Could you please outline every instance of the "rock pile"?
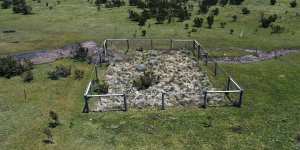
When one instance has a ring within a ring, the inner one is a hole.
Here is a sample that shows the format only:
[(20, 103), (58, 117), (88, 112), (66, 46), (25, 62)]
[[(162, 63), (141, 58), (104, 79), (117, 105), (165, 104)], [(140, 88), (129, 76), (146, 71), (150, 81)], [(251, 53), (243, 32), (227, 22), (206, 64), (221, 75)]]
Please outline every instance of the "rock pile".
[[(107, 71), (106, 78), (107, 82), (109, 85), (109, 93), (123, 93), (127, 95), (128, 105), (140, 108), (157, 106), (161, 106), (162, 102), (162, 93), (165, 93), (165, 106), (169, 107), (176, 106), (200, 106), (203, 102), (203, 90), (212, 90), (209, 80), (205, 72), (202, 72), (197, 62), (191, 59), (188, 55), (186, 51), (164, 51), (150, 50), (141, 52), (137, 51), (136, 54), (132, 60), (127, 62), (116, 62), (110, 65)], [(143, 75), (145, 70), (151, 70), (155, 75), (159, 77), (159, 81), (157, 83), (153, 83), (148, 89), (142, 90), (137, 90), (137, 88), (133, 86), (133, 81)], [(97, 104), (97, 111), (104, 111), (109, 108), (116, 107), (121, 107), (123, 104), (123, 99), (115, 97), (113, 98), (102, 98)], [(212, 102), (222, 101), (223, 97), (219, 95), (211, 95), (207, 97)]]

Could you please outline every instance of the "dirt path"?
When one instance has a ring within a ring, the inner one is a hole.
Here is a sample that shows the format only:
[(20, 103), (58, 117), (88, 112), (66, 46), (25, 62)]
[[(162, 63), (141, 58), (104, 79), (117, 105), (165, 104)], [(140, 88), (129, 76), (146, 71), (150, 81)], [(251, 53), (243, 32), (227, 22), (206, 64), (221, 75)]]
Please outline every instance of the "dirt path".
[(35, 64), (39, 64), (50, 63), (60, 59), (67, 58), (72, 56), (74, 51), (80, 47), (83, 47), (88, 49), (89, 51), (89, 55), (92, 56), (96, 53), (97, 47), (98, 49), (96, 42), (92, 41), (91, 41), (82, 42), (82, 43), (66, 45), (65, 47), (57, 49), (47, 50), (36, 51), (32, 52), (28, 52), (11, 55), (11, 56), (17, 58), (15, 59), (20, 60), (25, 59), (30, 60)]
[[(88, 49), (89, 51), (89, 55), (94, 57), (97, 50), (98, 49), (99, 49), (96, 42), (92, 41), (87, 41), (82, 43), (67, 45), (65, 47), (58, 49), (29, 52), (11, 55), (14, 57), (19, 60), (23, 59), (27, 59), (31, 60), (34, 64), (39, 64), (50, 63), (60, 59), (71, 57), (74, 51), (75, 50), (79, 48), (80, 46)], [(251, 63), (268, 60), (273, 59), (277, 57), (285, 56), (291, 53), (296, 53), (300, 52), (300, 50), (283, 50), (285, 49), (268, 52), (267, 52), (260, 50), (245, 49), (241, 49), (241, 51), (246, 51), (254, 54), (249, 54), (249, 55), (234, 57), (212, 57), (208, 59), (211, 61), (217, 61), (218, 63), (235, 64), (240, 64)], [(111, 57), (115, 57), (117, 56), (113, 56)], [(116, 59), (118, 58), (113, 58)]]
[(220, 57), (210, 58), (210, 61), (214, 60), (215, 61), (219, 63), (234, 64), (242, 64), (251, 63), (268, 60), (280, 57), (285, 56), (291, 53), (299, 53), (300, 51), (300, 50), (277, 50), (269, 52), (266, 52), (258, 50), (259, 51), (253, 50), (243, 50), (245, 51), (253, 53), (252, 55), (248, 55), (236, 57)]

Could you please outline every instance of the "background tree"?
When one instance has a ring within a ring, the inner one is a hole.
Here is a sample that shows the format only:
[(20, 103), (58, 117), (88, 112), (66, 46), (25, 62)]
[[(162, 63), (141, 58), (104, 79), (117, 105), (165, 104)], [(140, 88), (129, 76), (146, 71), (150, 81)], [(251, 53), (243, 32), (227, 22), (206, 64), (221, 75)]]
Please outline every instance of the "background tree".
[(12, 3), (12, 0), (3, 0), (1, 4), (1, 8), (3, 9), (7, 9), (11, 7)]
[(278, 0), (270, 0), (270, 4), (273, 5), (275, 5), (277, 1)]
[(208, 16), (207, 17), (208, 28), (210, 28), (211, 29), (214, 22), (214, 15), (211, 14)]
[(197, 17), (195, 17), (193, 21), (194, 23), (194, 27), (196, 27), (201, 28), (203, 23), (203, 18)]
[(295, 8), (297, 6), (297, 2), (298, 1), (294, 0), (290, 2), (290, 6), (293, 8)]

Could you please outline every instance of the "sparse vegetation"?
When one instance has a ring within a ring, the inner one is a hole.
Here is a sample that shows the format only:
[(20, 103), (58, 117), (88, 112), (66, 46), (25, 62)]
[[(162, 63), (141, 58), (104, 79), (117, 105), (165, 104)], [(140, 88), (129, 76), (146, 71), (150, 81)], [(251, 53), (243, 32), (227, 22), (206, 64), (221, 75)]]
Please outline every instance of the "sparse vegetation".
[(65, 78), (71, 75), (71, 69), (70, 65), (69, 67), (67, 67), (63, 65), (59, 65), (61, 66), (56, 66), (55, 70), (51, 71), (48, 72), (48, 78), (52, 80), (58, 80), (60, 78)]

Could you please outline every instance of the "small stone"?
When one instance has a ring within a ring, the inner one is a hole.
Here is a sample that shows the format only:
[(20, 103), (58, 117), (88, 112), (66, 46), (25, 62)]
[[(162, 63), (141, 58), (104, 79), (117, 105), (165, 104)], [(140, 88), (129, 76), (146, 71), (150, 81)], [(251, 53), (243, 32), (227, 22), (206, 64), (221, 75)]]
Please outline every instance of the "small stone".
[(140, 65), (136, 65), (135, 67), (137, 71), (142, 72), (146, 71), (146, 66), (143, 64), (138, 64)]

